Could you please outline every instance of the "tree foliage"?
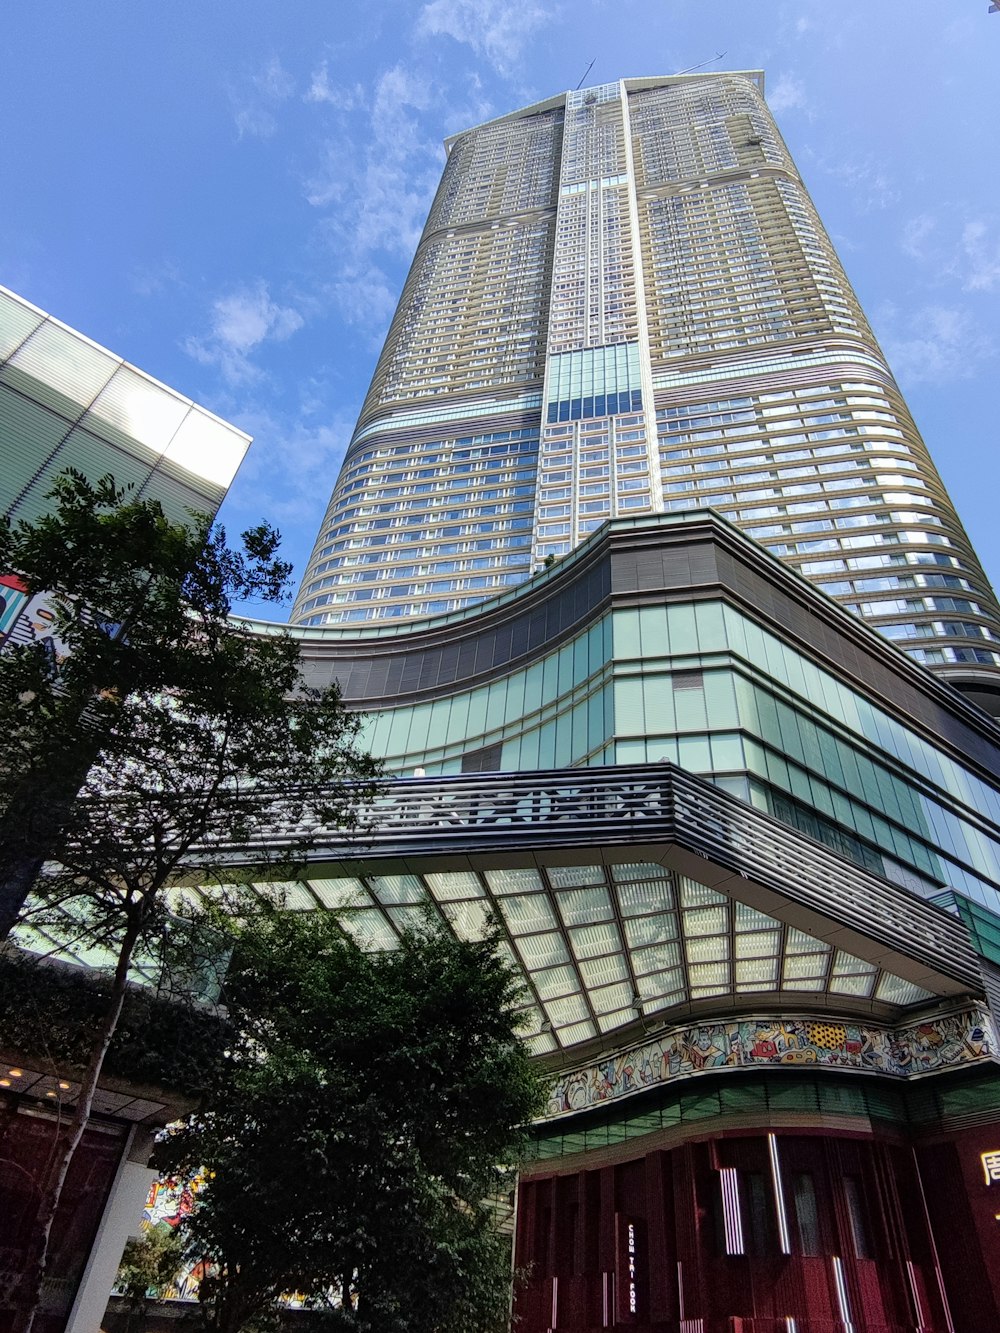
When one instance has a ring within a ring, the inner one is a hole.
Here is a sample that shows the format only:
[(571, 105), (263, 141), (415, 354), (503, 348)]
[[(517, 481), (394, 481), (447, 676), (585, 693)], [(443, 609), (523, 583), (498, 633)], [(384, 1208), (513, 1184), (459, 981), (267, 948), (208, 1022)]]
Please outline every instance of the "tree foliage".
[(109, 958), (107, 1005), (96, 1023), (78, 1097), (42, 1191), (37, 1258), (21, 1287), (22, 1329), (30, 1329), (44, 1273), (48, 1233), (70, 1161), (84, 1130), (103, 1063), (121, 1014), (130, 974), (138, 966), (180, 994), (190, 990), (218, 945), (218, 937), (190, 932), (171, 909), (170, 891), (180, 883), (206, 883), (229, 876), (234, 854), (281, 829), (285, 834), (279, 874), (290, 875), (315, 823), (352, 824), (377, 766), (357, 749), (358, 719), (345, 711), (336, 688), (321, 693), (302, 688), (297, 640), (285, 633), (255, 635), (228, 615), (234, 598), (281, 596), (289, 568), (277, 559), (278, 536), (265, 526), (244, 534), (242, 550), (230, 551), (224, 534), (195, 519), (189, 527), (169, 523), (157, 502), (131, 500), (107, 477), (95, 484), (69, 473), (56, 483), (52, 513), (33, 524), (0, 529), (0, 567), (17, 572), (31, 593), (47, 592), (64, 654), (56, 667), (38, 643), (0, 653), (0, 915), (23, 899), (27, 876), (46, 863), (20, 930), (40, 931)]
[(217, 1277), (207, 1285), (203, 1327), (222, 1333), (236, 1333), (271, 1308), (282, 1292), (300, 1291), (326, 1312), (331, 1326), (361, 1333), (478, 1333), (507, 1327), (511, 1278), (509, 1245), (498, 1232), (489, 1199), (509, 1194), (527, 1123), (541, 1106), (541, 1084), (518, 1033), (519, 980), (497, 951), (495, 937), (464, 943), (437, 929), (406, 935), (396, 951), (364, 952), (345, 936), (332, 914), (271, 913), (251, 924), (239, 940), (226, 982), (225, 1000), (235, 1032), (219, 1084), (205, 1106), (162, 1146), (163, 1163), (172, 1173), (204, 1167), (209, 1176), (187, 1225), (191, 1256), (214, 1261)]
[(130, 1237), (126, 1243), (116, 1282), (125, 1302), (127, 1311), (126, 1333), (140, 1333), (146, 1326), (146, 1317), (150, 1301), (161, 1299), (169, 1289), (183, 1266), (183, 1245), (180, 1235), (164, 1223), (144, 1231), (139, 1237)]

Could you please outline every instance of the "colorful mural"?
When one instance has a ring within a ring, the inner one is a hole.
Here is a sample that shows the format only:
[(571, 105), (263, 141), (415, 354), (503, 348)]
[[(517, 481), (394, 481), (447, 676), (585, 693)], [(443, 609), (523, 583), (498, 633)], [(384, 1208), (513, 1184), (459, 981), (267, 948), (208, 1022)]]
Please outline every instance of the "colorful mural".
[(654, 1039), (560, 1077), (552, 1089), (546, 1113), (548, 1118), (574, 1113), (674, 1079), (717, 1070), (764, 1066), (795, 1066), (849, 1069), (906, 1078), (996, 1057), (997, 1040), (987, 1011), (977, 1008), (894, 1029), (814, 1018), (765, 1018), (707, 1023), (670, 1029)]

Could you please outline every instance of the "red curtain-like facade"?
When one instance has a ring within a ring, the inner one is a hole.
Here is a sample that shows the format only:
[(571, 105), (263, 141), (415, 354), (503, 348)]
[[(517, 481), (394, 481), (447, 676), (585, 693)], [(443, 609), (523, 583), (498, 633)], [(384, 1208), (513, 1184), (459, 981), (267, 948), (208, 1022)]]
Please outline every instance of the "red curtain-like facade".
[[(627, 1333), (841, 1333), (848, 1327), (856, 1333), (950, 1333), (941, 1270), (964, 1270), (973, 1281), (949, 1301), (953, 1328), (974, 1333), (1000, 1327), (995, 1298), (982, 1274), (981, 1242), (969, 1211), (958, 1163), (962, 1150), (954, 1145), (926, 1162), (937, 1197), (925, 1207), (914, 1150), (906, 1143), (814, 1132), (768, 1134), (757, 1131), (675, 1146), (584, 1170), (534, 1174), (522, 1180), (518, 1199), (516, 1264), (530, 1275), (516, 1297), (517, 1333), (593, 1333), (608, 1328)], [(956, 1217), (944, 1257), (931, 1236), (938, 1223)], [(973, 1144), (965, 1154), (979, 1162)]]

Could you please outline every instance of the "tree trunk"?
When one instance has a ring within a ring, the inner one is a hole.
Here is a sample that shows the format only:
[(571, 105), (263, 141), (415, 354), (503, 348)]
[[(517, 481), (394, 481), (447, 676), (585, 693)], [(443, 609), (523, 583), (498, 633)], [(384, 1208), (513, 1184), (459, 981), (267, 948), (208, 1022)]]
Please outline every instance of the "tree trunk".
[(31, 1333), (40, 1302), (47, 1269), (52, 1227), (71, 1165), (90, 1118), (92, 1104), (109, 1047), (119, 1022), (127, 989), (128, 970), (140, 929), (140, 923), (137, 917), (129, 922), (120, 947), (107, 1009), (94, 1043), (82, 1081), (74, 1113), (66, 1129), (61, 1152), (50, 1168), (48, 1181), (42, 1183), (42, 1195), (35, 1221), (36, 1238), (33, 1258), (16, 1292), (15, 1333)]

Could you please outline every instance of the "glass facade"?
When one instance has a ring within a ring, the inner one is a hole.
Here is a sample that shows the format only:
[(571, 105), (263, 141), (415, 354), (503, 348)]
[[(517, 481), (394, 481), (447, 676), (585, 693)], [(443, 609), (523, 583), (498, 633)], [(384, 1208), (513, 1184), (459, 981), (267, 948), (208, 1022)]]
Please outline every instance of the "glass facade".
[[(1000, 668), (1000, 610), (764, 101), (761, 76), (754, 72), (627, 80), (565, 94), (453, 137), (445, 172), (294, 611), (296, 622), (314, 626), (408, 618), (460, 609), (530, 577), (533, 570), (573, 549), (610, 517), (712, 506), (925, 664), (957, 679), (987, 679)], [(514, 426), (512, 410), (538, 456), (513, 468), (484, 470), (488, 493), (461, 508), (444, 508), (464, 498), (459, 461)], [(369, 501), (395, 499), (404, 536), (372, 538), (373, 510), (350, 502), (360, 488)], [(377, 578), (330, 557), (350, 541), (379, 547)], [(493, 540), (495, 563), (467, 559)], [(383, 485), (390, 460), (404, 488)], [(418, 483), (429, 467), (441, 470), (434, 486)], [(447, 546), (440, 550), (440, 523), (450, 521)], [(474, 418), (483, 435), (465, 435)]]
[(214, 515), (232, 481), (251, 440), (244, 434), (1, 287), (0, 290), (0, 515), (32, 522), (50, 507), (46, 496), (57, 476), (71, 467), (94, 481), (110, 472), (120, 485), (132, 485), (134, 497), (157, 499), (172, 521), (187, 522), (192, 511)]

